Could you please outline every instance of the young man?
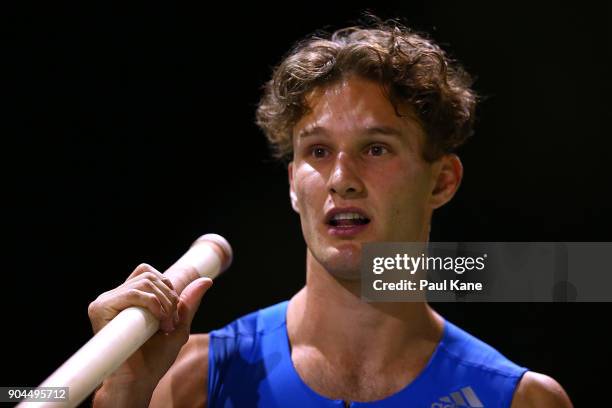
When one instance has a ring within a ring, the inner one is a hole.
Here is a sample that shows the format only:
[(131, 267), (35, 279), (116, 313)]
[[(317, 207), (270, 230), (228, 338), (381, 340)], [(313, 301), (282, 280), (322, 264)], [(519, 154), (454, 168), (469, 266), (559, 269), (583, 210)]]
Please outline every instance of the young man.
[(279, 156), (290, 160), (288, 168), (291, 206), (299, 214), (307, 249), (307, 285), (290, 300), (244, 317), (222, 329), (207, 334), (189, 335), (190, 324), (204, 293), (213, 282), (200, 278), (185, 289), (179, 298), (168, 280), (149, 265), (140, 265), (123, 285), (100, 296), (89, 308), (93, 330), (97, 332), (123, 308), (133, 305), (145, 306), (161, 319), (163, 328), (104, 383), (94, 398), (94, 406), (133, 406), (288, 407), (368, 406), (377, 407), (571, 407), (568, 397), (555, 379), (519, 367), (488, 346), (446, 321), (425, 303), (366, 303), (360, 299), (359, 263), (363, 242), (428, 241), (432, 211), (450, 201), (462, 180), (462, 164), (452, 151), (471, 134), (476, 97), (470, 88), (469, 75), (448, 60), (442, 50), (432, 42), (395, 24), (381, 24), (372, 28), (351, 28), (338, 31), (328, 39), (312, 38), (300, 43), (276, 69), (258, 109), (258, 121)]

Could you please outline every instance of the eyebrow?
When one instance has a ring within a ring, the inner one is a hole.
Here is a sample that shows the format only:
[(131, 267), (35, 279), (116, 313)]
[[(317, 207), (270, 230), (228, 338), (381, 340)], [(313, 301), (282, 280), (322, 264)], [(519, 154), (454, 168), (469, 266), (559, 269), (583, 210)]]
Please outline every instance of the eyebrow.
[(319, 126), (311, 126), (305, 128), (298, 132), (297, 138), (304, 138), (309, 136), (322, 135), (327, 135), (327, 131), (323, 127)]
[[(385, 135), (390, 136), (401, 137), (402, 133), (400, 130), (390, 126), (372, 126), (364, 129), (362, 134), (371, 136), (372, 135)], [(318, 126), (313, 126), (302, 129), (298, 134), (297, 137), (302, 138), (319, 135), (325, 136), (329, 135), (327, 131), (324, 127)]]
[(391, 136), (400, 137), (402, 136), (402, 132), (398, 129), (390, 126), (372, 126), (374, 127), (370, 127), (366, 128), (364, 133), (367, 135), (384, 135)]

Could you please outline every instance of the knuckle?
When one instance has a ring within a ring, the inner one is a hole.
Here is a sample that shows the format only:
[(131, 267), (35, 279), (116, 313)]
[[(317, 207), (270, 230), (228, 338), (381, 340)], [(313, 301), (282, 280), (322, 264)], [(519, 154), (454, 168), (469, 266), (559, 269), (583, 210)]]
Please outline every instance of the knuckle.
[(91, 319), (96, 314), (98, 305), (97, 300), (95, 300), (89, 304), (88, 307), (88, 315)]
[(142, 272), (151, 270), (153, 269), (152, 266), (146, 263), (140, 263), (135, 269), (135, 271), (142, 271)]
[(142, 274), (142, 275), (145, 279), (149, 281), (153, 281), (157, 279), (157, 277), (155, 273), (151, 271), (148, 271)]
[(147, 299), (148, 304), (159, 310), (163, 313), (164, 310), (161, 301), (155, 295), (150, 293), (146, 293), (145, 295), (146, 301)]
[(128, 297), (133, 298), (139, 298), (142, 294), (143, 293), (139, 290), (135, 288), (129, 288), (126, 293)]
[(159, 302), (157, 298), (158, 297), (151, 293), (143, 293), (143, 296), (148, 302), (157, 303)]
[(149, 291), (149, 292), (153, 290), (155, 286), (153, 282), (151, 280), (145, 279), (146, 280), (142, 280), (139, 282), (139, 286), (143, 289)]
[(162, 275), (162, 281), (167, 287), (173, 291), (174, 291), (174, 287), (170, 279)]

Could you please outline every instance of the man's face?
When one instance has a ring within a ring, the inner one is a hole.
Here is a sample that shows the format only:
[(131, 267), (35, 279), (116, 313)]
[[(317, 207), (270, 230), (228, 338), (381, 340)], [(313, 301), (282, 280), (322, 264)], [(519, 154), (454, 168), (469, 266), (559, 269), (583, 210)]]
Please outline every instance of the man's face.
[(379, 84), (354, 76), (336, 83), (316, 90), (307, 98), (310, 110), (295, 126), (293, 132), (294, 157), (289, 167), (290, 188), (293, 207), (300, 215), (303, 234), (311, 255), (329, 272), (338, 278), (357, 279), (362, 243), (378, 241), (427, 241), (431, 211), (442, 204), (434, 192), (442, 167), (440, 162), (428, 163), (422, 158), (425, 134), (407, 106), (398, 108), (403, 117), (398, 116)]

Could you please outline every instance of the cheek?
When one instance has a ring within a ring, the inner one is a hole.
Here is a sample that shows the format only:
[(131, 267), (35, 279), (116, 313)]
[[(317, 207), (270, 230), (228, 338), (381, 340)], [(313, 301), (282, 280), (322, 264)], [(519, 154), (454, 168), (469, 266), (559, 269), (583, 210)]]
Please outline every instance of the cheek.
[(407, 164), (403, 161), (399, 160), (394, 160), (381, 167), (373, 169), (373, 181), (379, 190), (387, 192), (393, 192), (397, 194), (422, 190), (422, 186), (425, 184), (426, 174), (426, 169), (418, 163), (411, 164)]
[(322, 211), (326, 192), (325, 183), (320, 174), (310, 167), (304, 166), (296, 170), (294, 181), (294, 188), (300, 208), (302, 217), (314, 211)]
[(413, 210), (418, 207), (422, 207), (426, 202), (428, 197), (429, 183), (429, 178), (427, 169), (419, 164), (409, 165), (399, 162), (391, 163), (383, 169), (375, 173), (375, 180), (372, 181), (373, 188), (371, 190), (377, 191), (377, 200), (380, 200), (380, 205), (388, 209), (390, 214), (395, 217), (405, 213), (407, 209)]

